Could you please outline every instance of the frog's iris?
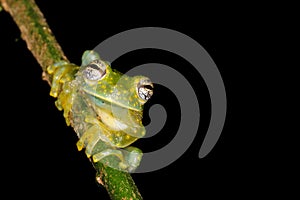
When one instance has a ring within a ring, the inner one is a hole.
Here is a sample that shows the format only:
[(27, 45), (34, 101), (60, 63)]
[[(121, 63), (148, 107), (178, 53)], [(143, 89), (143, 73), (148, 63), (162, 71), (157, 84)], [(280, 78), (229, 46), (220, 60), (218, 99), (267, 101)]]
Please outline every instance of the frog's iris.
[(149, 78), (145, 79), (143, 79), (138, 83), (137, 90), (139, 96), (142, 100), (146, 101), (151, 98), (151, 97), (153, 94), (153, 85)]
[(97, 81), (102, 79), (106, 74), (106, 65), (103, 61), (99, 60), (95, 60), (86, 66), (83, 72), (86, 78), (87, 79), (91, 81)]

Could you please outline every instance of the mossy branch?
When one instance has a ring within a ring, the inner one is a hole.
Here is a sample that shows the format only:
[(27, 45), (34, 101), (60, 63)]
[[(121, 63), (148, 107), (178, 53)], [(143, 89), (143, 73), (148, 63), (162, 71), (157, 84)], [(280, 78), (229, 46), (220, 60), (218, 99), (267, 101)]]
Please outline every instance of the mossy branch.
[[(0, 0), (2, 6), (12, 17), (21, 31), (21, 37), (26, 43), (28, 48), (42, 68), (45, 80), (51, 85), (52, 77), (47, 72), (47, 67), (59, 61), (63, 60), (69, 62), (51, 31), (42, 13), (33, 0)], [(97, 181), (104, 186), (113, 200), (122, 200), (129, 199), (127, 200), (142, 199), (142, 198), (130, 174), (116, 170), (106, 166), (99, 162), (93, 164), (97, 172)]]

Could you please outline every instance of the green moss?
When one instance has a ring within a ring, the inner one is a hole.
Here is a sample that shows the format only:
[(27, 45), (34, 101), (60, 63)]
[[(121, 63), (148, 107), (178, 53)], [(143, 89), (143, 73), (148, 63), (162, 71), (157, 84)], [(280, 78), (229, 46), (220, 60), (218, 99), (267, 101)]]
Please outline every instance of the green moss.
[(41, 13), (37, 12), (36, 11), (34, 7), (32, 6), (32, 2), (28, 1), (24, 1), (24, 5), (26, 6), (26, 14), (28, 18), (32, 21), (33, 28), (32, 30), (33, 34), (36, 34), (40, 36), (40, 41), (47, 45), (47, 56), (53, 60), (53, 62), (57, 62), (63, 59), (62, 58), (62, 57), (60, 48), (57, 48), (57, 44), (55, 38), (52, 34), (44, 18)]

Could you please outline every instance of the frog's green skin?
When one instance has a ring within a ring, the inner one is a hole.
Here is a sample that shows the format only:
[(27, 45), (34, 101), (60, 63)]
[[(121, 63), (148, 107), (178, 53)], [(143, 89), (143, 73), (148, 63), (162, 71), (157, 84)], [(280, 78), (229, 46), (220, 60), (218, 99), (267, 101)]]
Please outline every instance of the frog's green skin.
[(81, 67), (64, 62), (60, 62), (48, 68), (48, 73), (53, 75), (53, 80), (50, 95), (58, 98), (56, 105), (59, 110), (64, 110), (64, 116), (68, 125), (72, 124), (80, 140), (76, 143), (79, 150), (85, 149), (87, 156), (92, 157), (94, 162), (101, 161), (111, 167), (129, 172), (134, 171), (139, 164), (142, 156), (141, 150), (130, 146), (133, 142), (145, 135), (145, 129), (142, 124), (143, 106), (146, 101), (153, 95), (153, 85), (147, 77), (141, 76), (130, 77), (112, 69), (108, 63), (100, 59), (99, 55), (93, 51), (85, 51), (82, 57), (82, 63)]

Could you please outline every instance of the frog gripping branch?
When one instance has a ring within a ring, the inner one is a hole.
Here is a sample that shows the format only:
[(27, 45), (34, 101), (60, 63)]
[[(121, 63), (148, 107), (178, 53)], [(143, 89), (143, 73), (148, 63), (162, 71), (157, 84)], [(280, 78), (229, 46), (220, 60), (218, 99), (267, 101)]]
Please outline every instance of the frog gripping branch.
[(47, 72), (53, 76), (53, 80), (50, 94), (54, 97), (58, 97), (56, 104), (59, 110), (64, 110), (64, 116), (68, 125), (72, 125), (80, 139), (77, 143), (78, 150), (85, 148), (86, 155), (95, 162), (99, 161), (112, 168), (129, 172), (133, 172), (138, 166), (142, 157), (142, 152), (137, 148), (128, 146), (139, 138), (144, 136), (145, 132), (145, 128), (142, 124), (143, 104), (153, 95), (153, 85), (149, 78), (142, 76), (138, 76), (130, 77), (112, 69), (108, 63), (100, 59), (99, 55), (94, 51), (85, 51), (82, 57), (82, 63), (81, 67), (63, 61), (49, 67)]
[(145, 134), (145, 130), (141, 122), (143, 109), (143, 104), (151, 97), (153, 85), (148, 78), (141, 76), (129, 77), (111, 69), (107, 63), (101, 60), (96, 52), (86, 51), (82, 58), (82, 65), (80, 67), (69, 62), (51, 31), (43, 15), (33, 0), (0, 0), (0, 6), (10, 14), (20, 29), (22, 38), (26, 43), (28, 48), (41, 66), (43, 70), (43, 79), (47, 81), (51, 86), (50, 96), (57, 97), (56, 105), (59, 110), (63, 110), (67, 125), (71, 125), (74, 129), (80, 139), (77, 144), (77, 148), (81, 151), (84, 147), (88, 157), (92, 158), (92, 163), (97, 172), (96, 180), (104, 186), (112, 199), (143, 199), (129, 173), (138, 167), (142, 154), (140, 150), (129, 145)]

